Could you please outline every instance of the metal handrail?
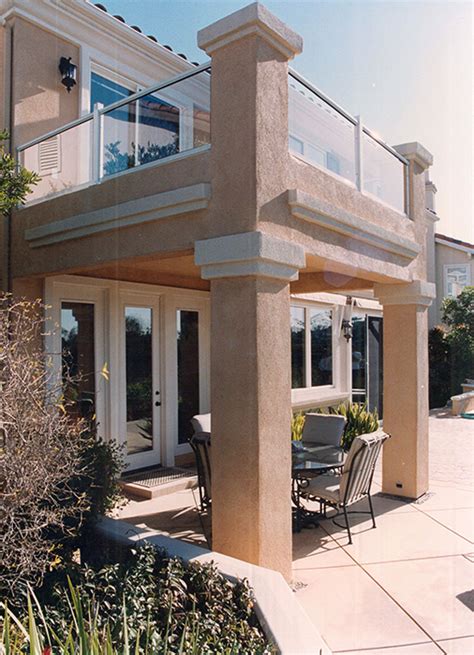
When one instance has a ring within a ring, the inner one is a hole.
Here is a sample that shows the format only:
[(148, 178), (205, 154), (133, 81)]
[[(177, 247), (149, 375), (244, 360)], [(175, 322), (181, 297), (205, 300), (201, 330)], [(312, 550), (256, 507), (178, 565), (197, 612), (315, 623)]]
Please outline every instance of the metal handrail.
[[(156, 84), (116, 102), (99, 109), (98, 114), (104, 114), (135, 101), (143, 97), (154, 93), (162, 89), (195, 76), (204, 71), (211, 70), (211, 62), (207, 62), (179, 75)], [(67, 124), (40, 136), (16, 148), (18, 153), (66, 131), (93, 119), (95, 112), (91, 112)]]
[[(355, 126), (359, 124), (358, 120), (325, 94), (295, 70), (289, 67), (289, 75), (330, 106)], [(409, 163), (407, 159), (400, 154), (392, 147), (385, 142), (364, 126), (362, 128), (363, 132), (373, 139), (381, 146), (406, 165)]]

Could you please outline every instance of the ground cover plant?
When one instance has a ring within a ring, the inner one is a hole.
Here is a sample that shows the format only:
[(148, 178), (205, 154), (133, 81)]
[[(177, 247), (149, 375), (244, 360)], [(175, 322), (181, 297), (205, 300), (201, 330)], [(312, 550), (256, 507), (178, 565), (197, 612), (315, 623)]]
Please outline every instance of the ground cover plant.
[(262, 654), (274, 652), (264, 636), (255, 615), (253, 595), (246, 581), (233, 584), (226, 580), (212, 564), (186, 563), (158, 551), (152, 545), (145, 545), (135, 551), (129, 551), (122, 562), (93, 567), (77, 565), (53, 572), (46, 580), (46, 584), (34, 594), (30, 591), (22, 609), (13, 612), (4, 606), (0, 629), (1, 640), (6, 654), (14, 655), (25, 652), (42, 653), (120, 654), (133, 653), (160, 655), (167, 653), (249, 653)]

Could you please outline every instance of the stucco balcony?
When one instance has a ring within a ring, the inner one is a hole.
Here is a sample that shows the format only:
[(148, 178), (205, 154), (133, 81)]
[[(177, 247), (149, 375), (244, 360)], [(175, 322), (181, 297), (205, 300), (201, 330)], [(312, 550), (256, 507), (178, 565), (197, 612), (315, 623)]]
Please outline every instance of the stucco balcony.
[[(92, 113), (16, 148), (19, 162), (40, 175), (40, 183), (35, 187), (13, 228), (17, 258), (12, 277), (54, 273), (85, 272), (87, 267), (126, 259), (132, 267), (135, 256), (191, 253), (197, 240), (248, 231), (251, 223), (246, 195), (260, 195), (265, 201), (255, 209), (257, 221), (267, 233), (302, 244), (306, 252), (306, 266), (294, 291), (322, 290), (319, 275), (325, 270), (360, 281), (358, 288), (371, 288), (374, 282), (408, 282), (422, 270), (423, 230), (415, 224), (418, 204), (414, 166), (428, 166), (430, 157), (417, 143), (393, 149), (306, 79), (282, 64), (282, 71), (268, 71), (262, 86), (262, 107), (252, 106), (251, 96), (261, 92), (244, 79), (236, 102), (231, 77), (213, 79), (210, 62), (109, 105), (96, 105)], [(277, 114), (280, 130), (255, 135), (255, 127), (263, 110), (270, 125)], [(123, 247), (113, 252), (103, 247), (111, 234), (126, 231)], [(262, 67), (254, 55), (239, 63), (251, 73), (252, 66)], [(274, 90), (280, 87), (276, 109)], [(257, 168), (260, 172), (258, 183), (252, 172)], [(282, 170), (271, 170), (274, 160)], [(266, 190), (266, 177), (273, 188)], [(81, 246), (85, 237), (90, 247)], [(174, 223), (172, 237), (168, 228)]]

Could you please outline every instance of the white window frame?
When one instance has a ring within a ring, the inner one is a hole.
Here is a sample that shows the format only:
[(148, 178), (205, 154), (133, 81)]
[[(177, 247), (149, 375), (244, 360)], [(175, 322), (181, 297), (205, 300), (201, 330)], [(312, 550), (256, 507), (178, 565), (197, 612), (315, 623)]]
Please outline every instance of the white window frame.
[(166, 341), (169, 345), (166, 353), (165, 370), (164, 374), (168, 380), (168, 395), (166, 401), (166, 422), (169, 436), (168, 445), (171, 449), (169, 460), (175, 457), (192, 452), (188, 443), (178, 444), (178, 376), (177, 347), (177, 311), (197, 311), (199, 315), (199, 413), (210, 413), (210, 298), (200, 297), (196, 295), (170, 294), (166, 299), (166, 325), (165, 329)]
[(449, 282), (448, 280), (449, 270), (454, 268), (459, 269), (464, 269), (466, 276), (466, 284), (462, 287), (470, 286), (471, 282), (471, 267), (469, 263), (453, 263), (449, 264), (444, 264), (443, 268), (444, 290), (444, 297), (448, 297), (453, 298), (458, 297), (448, 293), (448, 288)]
[[(292, 404), (295, 409), (308, 407), (325, 406), (342, 402), (350, 397), (350, 388), (349, 365), (346, 341), (342, 335), (340, 328), (345, 305), (331, 303), (311, 302), (291, 298), (290, 306), (305, 308), (305, 371), (306, 387), (296, 388), (291, 390)], [(331, 385), (311, 386), (311, 346), (310, 309), (328, 310), (332, 312), (332, 369), (333, 381)]]
[[(105, 440), (113, 439), (117, 440), (123, 427), (121, 423), (120, 407), (123, 402), (123, 382), (121, 374), (123, 340), (121, 335), (122, 317), (122, 299), (136, 298), (136, 305), (145, 306), (159, 302), (159, 353), (160, 397), (162, 401), (160, 424), (161, 463), (166, 466), (174, 466), (176, 456), (191, 452), (189, 444), (178, 444), (176, 311), (180, 310), (199, 311), (200, 413), (210, 412), (210, 298), (208, 292), (155, 285), (65, 275), (47, 279), (45, 285), (45, 302), (50, 306), (45, 350), (52, 355), (52, 363), (59, 377), (61, 373), (61, 335), (59, 330), (61, 301), (95, 303), (95, 347), (96, 373), (96, 410), (98, 425), (98, 435)], [(109, 380), (105, 380), (100, 370), (103, 362), (108, 364)]]

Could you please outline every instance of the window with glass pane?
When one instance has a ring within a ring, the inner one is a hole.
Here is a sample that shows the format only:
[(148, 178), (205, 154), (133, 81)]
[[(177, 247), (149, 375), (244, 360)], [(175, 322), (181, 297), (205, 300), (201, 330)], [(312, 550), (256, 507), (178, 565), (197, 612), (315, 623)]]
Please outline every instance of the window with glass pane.
[(446, 295), (453, 297), (457, 297), (461, 292), (469, 283), (469, 269), (468, 265), (450, 265), (445, 268), (446, 274)]
[(125, 307), (125, 346), (126, 380), (126, 422), (127, 430), (126, 441), (128, 454), (134, 454), (152, 449), (153, 445), (152, 392), (152, 309), (145, 307)]
[(128, 88), (102, 76), (96, 73), (92, 72), (91, 77), (90, 106), (90, 111), (92, 112), (96, 103), (104, 107), (114, 103), (133, 94), (135, 92)]
[(351, 341), (352, 353), (352, 389), (366, 392), (366, 369), (367, 351), (366, 346), (367, 342), (366, 329), (366, 317), (354, 315), (352, 319), (353, 331), (353, 337)]
[(331, 385), (333, 381), (332, 340), (332, 313), (330, 310), (310, 309), (310, 316), (311, 342), (311, 386)]
[(199, 377), (199, 315), (198, 311), (177, 310), (177, 359), (178, 399), (178, 444), (186, 443), (193, 433), (190, 421), (192, 417), (200, 412)]
[(61, 330), (63, 377), (65, 388), (65, 395), (68, 401), (73, 403), (72, 410), (82, 417), (90, 419), (95, 415), (95, 359), (94, 336), (94, 305), (89, 303), (63, 302), (61, 306)]
[(291, 307), (291, 356), (292, 378), (292, 388), (302, 388), (306, 386), (305, 357), (305, 309), (298, 307)]

